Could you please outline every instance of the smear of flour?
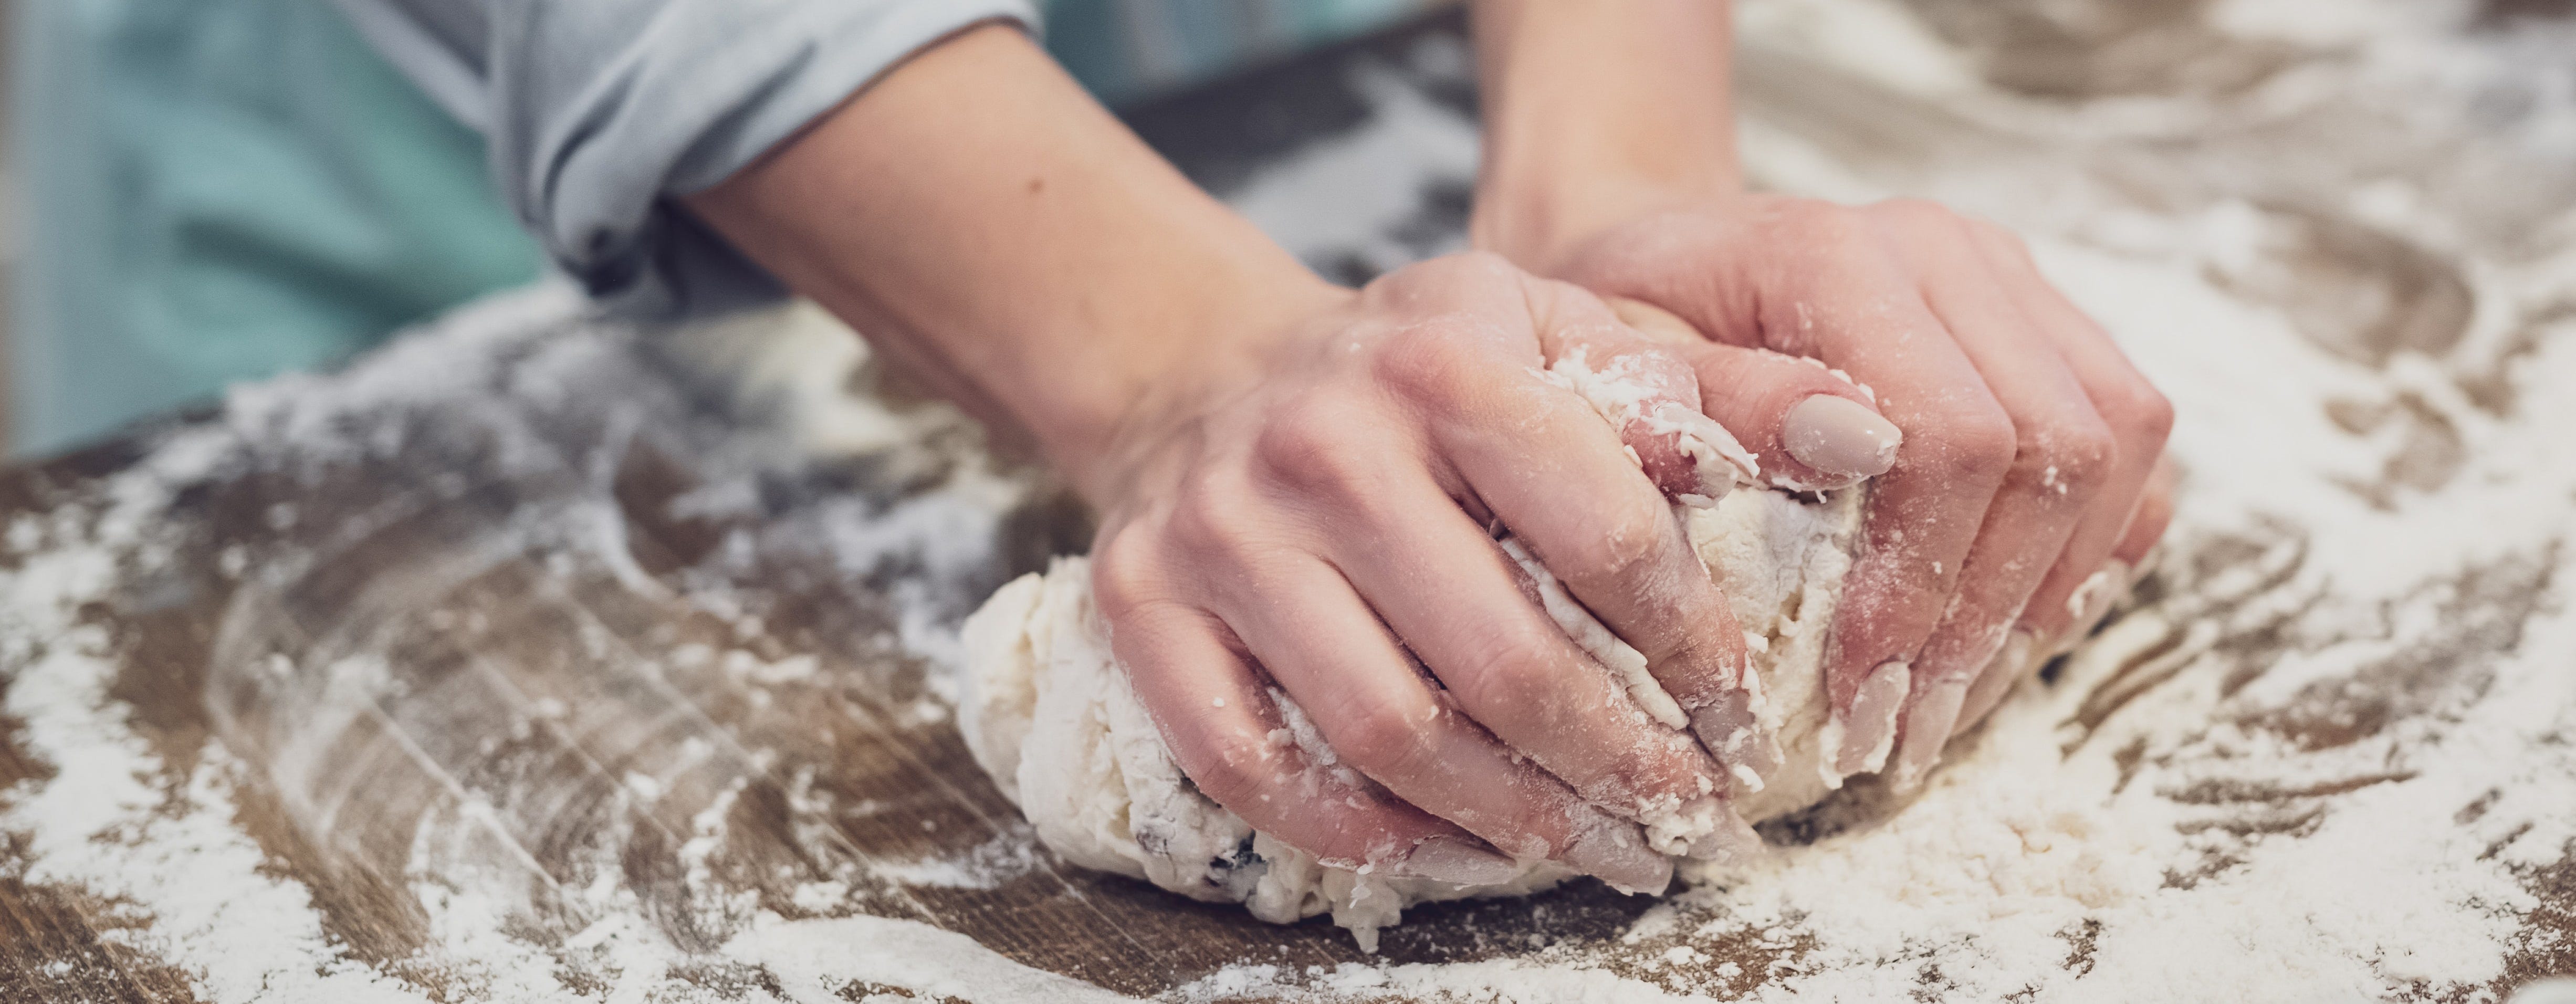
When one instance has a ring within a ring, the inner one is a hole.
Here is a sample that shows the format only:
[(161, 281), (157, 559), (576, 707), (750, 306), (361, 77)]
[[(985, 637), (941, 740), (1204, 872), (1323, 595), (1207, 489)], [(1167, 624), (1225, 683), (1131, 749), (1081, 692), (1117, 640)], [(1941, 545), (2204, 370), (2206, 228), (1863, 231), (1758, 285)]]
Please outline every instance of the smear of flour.
[(54, 778), (6, 792), (0, 831), (25, 835), (23, 882), (68, 885), (123, 904), (146, 923), (107, 935), (183, 968), (203, 995), (219, 1002), (276, 999), (384, 1002), (425, 1000), (415, 988), (338, 955), (303, 887), (263, 876), (264, 852), (234, 826), (229, 787), (237, 765), (216, 746), (184, 777), (174, 777), (126, 723), (127, 709), (106, 694), (117, 668), (105, 630), (81, 622), (80, 605), (103, 599), (166, 498), (151, 483), (157, 467), (185, 477), (203, 440), (175, 442), (140, 474), (120, 478), (93, 527), (82, 525), (79, 512), (57, 513), (67, 520), (22, 515), (10, 528), (11, 538), (46, 543), (0, 582), (0, 608), (6, 611), (7, 714), (23, 723), (25, 743), (56, 769)]
[(979, 845), (964, 853), (909, 861), (879, 861), (870, 868), (875, 875), (906, 885), (961, 889), (992, 889), (1040, 867), (1040, 853), (1030, 833), (1017, 829)]
[(1023, 966), (961, 935), (914, 922), (863, 916), (797, 922), (763, 915), (725, 944), (724, 955), (759, 966), (775, 976), (787, 999), (798, 1004), (849, 1004), (852, 990), (862, 1004), (919, 999), (921, 995), (944, 996), (975, 1002), (1065, 1002), (1069, 1004), (1108, 1004), (1134, 1000), (1082, 982)]
[[(427, 920), (428, 943), (397, 971), (435, 977), (427, 984), (349, 956), (300, 882), (275, 874), (263, 850), (239, 826), (233, 789), (248, 773), (219, 739), (205, 742), (192, 769), (175, 773), (132, 726), (128, 706), (108, 695), (126, 656), (86, 612), (171, 559), (171, 506), (188, 487), (256, 465), (327, 465), (395, 455), (403, 438), (348, 419), (418, 407), (470, 406), (505, 376), (513, 401), (545, 400), (604, 358), (611, 335), (587, 327), (586, 308), (568, 288), (550, 285), (478, 304), (333, 376), (296, 376), (234, 390), (222, 420), (164, 436), (142, 460), (56, 510), (17, 516), (4, 531), (19, 564), (0, 573), (0, 712), (19, 723), (14, 738), (55, 772), (0, 794), (0, 832), (25, 838), (3, 867), (34, 888), (61, 886), (109, 901), (133, 923), (104, 934), (182, 972), (210, 1003), (740, 999), (740, 991), (704, 977), (705, 962), (674, 943), (636, 895), (618, 884), (615, 860), (593, 869), (607, 883), (556, 892), (584, 923), (557, 944), (524, 935), (528, 893), (489, 803), (468, 792), (456, 827), (418, 829), (409, 891)], [(780, 978), (790, 1000), (828, 999), (853, 986), (889, 999), (948, 993), (970, 1000), (1125, 999), (1012, 963), (964, 938), (913, 921), (871, 918), (785, 920), (755, 910), (705, 869), (705, 857), (723, 844), (728, 794), (699, 815), (696, 833), (680, 850), (696, 905), (749, 923), (726, 950)], [(824, 505), (803, 530), (851, 576), (871, 576), (892, 560), (954, 587), (991, 559), (996, 519), (1017, 502), (1025, 485), (973, 463), (951, 471), (950, 489), (924, 492), (882, 512)], [(913, 885), (982, 889), (1038, 866), (1025, 835), (1006, 837), (955, 859), (881, 862), (882, 879)], [(813, 655), (771, 657), (701, 647), (673, 652), (763, 686), (803, 682), (819, 672)], [(515, 424), (511, 407), (479, 409), (503, 468), (540, 471), (563, 464), (535, 429)], [(901, 633), (933, 652), (967, 598), (921, 586), (897, 596)], [(503, 528), (521, 546), (549, 539), (611, 565), (627, 555), (622, 537), (605, 541), (572, 529)], [(656, 777), (629, 772), (626, 793), (647, 803), (661, 795)], [(706, 487), (692, 514), (718, 512), (741, 491)], [(719, 595), (704, 598), (722, 616), (758, 627)], [(383, 672), (354, 662), (332, 672), (362, 682)], [(535, 714), (561, 718), (570, 710), (552, 699), (533, 704)], [(813, 898), (818, 913), (844, 908), (842, 892)], [(945, 425), (912, 425), (908, 449)], [(591, 990), (566, 981), (577, 969)]]

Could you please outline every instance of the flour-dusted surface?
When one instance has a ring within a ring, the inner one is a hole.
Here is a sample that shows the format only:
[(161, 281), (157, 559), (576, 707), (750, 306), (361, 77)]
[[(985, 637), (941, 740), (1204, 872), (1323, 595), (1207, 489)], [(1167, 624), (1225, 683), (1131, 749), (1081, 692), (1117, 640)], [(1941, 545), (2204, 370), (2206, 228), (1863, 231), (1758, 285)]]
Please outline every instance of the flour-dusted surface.
[[(1930, 193), (2031, 232), (2044, 267), (2105, 323), (2178, 404), (2183, 507), (2162, 569), (2097, 641), (2019, 696), (1901, 813), (1865, 785), (1765, 829), (1783, 851), (1770, 871), (1631, 901), (1581, 881), (1530, 900), (1422, 906), (1368, 958), (1326, 924), (1275, 927), (1049, 856), (972, 761), (951, 720), (957, 622), (989, 590), (1080, 542), (1079, 521), (933, 411), (814, 401), (833, 352), (807, 321), (773, 317), (714, 341), (663, 343), (588, 323), (558, 289), (503, 297), (330, 377), (246, 390), (224, 416), (0, 480), (0, 1000), (377, 1001), (1078, 999), (1068, 976), (1128, 997), (1521, 1000), (2483, 1000), (2535, 974), (2576, 970), (2576, 621), (2564, 602), (2576, 487), (2576, 102), (2570, 28), (2543, 3), (1746, 3), (1742, 80), (1747, 164), (1764, 185), (1849, 198)], [(1350, 277), (1454, 245), (1472, 148), (1454, 42), (1368, 53), (1325, 140), (1263, 147), (1247, 168), (1205, 176), (1321, 267)]]

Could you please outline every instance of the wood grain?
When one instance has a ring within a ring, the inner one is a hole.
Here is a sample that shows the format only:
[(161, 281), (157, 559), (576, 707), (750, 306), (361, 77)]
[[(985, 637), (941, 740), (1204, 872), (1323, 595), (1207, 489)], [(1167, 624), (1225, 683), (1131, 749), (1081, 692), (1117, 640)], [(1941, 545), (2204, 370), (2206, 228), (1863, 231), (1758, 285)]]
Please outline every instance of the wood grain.
[[(1663, 965), (1671, 937), (1620, 938), (1653, 902), (1582, 883), (1525, 902), (1447, 904), (1410, 911), (1372, 960), (1321, 921), (1283, 928), (1053, 861), (973, 762), (899, 635), (910, 567), (848, 568), (827, 534), (852, 504), (882, 512), (924, 489), (859, 463), (749, 472), (739, 455), (743, 430), (641, 338), (565, 330), (514, 347), (475, 392), (342, 414), (324, 444), (249, 436), (239, 465), (186, 489), (169, 513), (170, 560), (134, 570), (85, 615), (114, 639), (114, 697), (175, 779), (217, 743), (240, 764), (234, 825), (261, 848), (268, 873), (306, 888), (337, 951), (450, 1000), (474, 997), (434, 962), (434, 932), (414, 884), (465, 869), (515, 897), (513, 937), (559, 948), (596, 920), (595, 889), (631, 894), (660, 935), (698, 959), (680, 978), (718, 996), (750, 993), (772, 977), (714, 953), (754, 909), (794, 918), (857, 912), (914, 919), (967, 934), (1014, 961), (1148, 997), (1237, 962), (1328, 968), (1343, 963), (1583, 958), (1617, 973), (1718, 995), (1749, 992), (1811, 946), (1743, 934), (1693, 940), (1704, 963)], [(2424, 585), (2453, 597), (2440, 631), (2365, 668), (2368, 688), (2326, 691), (2245, 725), (2327, 752), (2378, 739), (2388, 723), (2435, 712), (2516, 650), (2563, 556), (2539, 549)], [(1355, 65), (1397, 62), (1421, 38), (1458, 33), (1455, 19), (1421, 25), (1137, 110), (1130, 117), (1201, 180), (1223, 190), (1366, 116), (1349, 83)], [(2235, 607), (2292, 583), (2299, 529), (2282, 525), (2242, 539), (2207, 539), (2149, 583), (2141, 603), (2218, 625), (2215, 642), (2151, 646), (2097, 690), (2061, 731), (2075, 750), (2138, 697), (2189, 669), (2241, 687), (2298, 645), (2283, 615)], [(0, 839), (0, 1001), (192, 1001), (190, 976), (142, 947), (151, 918), (82, 890), (29, 881), (25, 842)], [(1748, 61), (1747, 105), (1792, 110), (1854, 146), (1948, 143), (1974, 126), (1758, 49)], [(2328, 800), (2399, 776), (2353, 770), (2284, 787), (2253, 777), (2175, 794), (2221, 836), (2191, 882), (2229, 866), (2230, 847), (2311, 826)], [(2323, 330), (2337, 353), (2378, 366), (2397, 348), (2449, 351), (2460, 332), (2439, 256), (2380, 247), (2399, 321)], [(166, 428), (0, 476), (0, 518), (73, 507), (161, 440)], [(2527, 876), (2540, 905), (2496, 990), (2576, 966), (2576, 865), (2562, 863)], [(968, 595), (1083, 544), (1080, 513), (1043, 495), (1005, 522), (993, 558), (959, 578)], [(1427, 187), (1402, 244), (1426, 250), (1456, 239), (1465, 199), (1451, 178)], [(2372, 491), (2393, 492), (2458, 467), (2437, 431), (2420, 431)], [(0, 718), (0, 793), (51, 774), (12, 722)], [(757, 498), (749, 510), (714, 516), (678, 504), (709, 485), (738, 483)], [(992, 863), (990, 882), (906, 881), (907, 868), (964, 858)], [(2247, 569), (2255, 592), (2212, 599), (2201, 587)], [(1357, 253), (1317, 264), (1356, 281), (1374, 267)], [(1775, 826), (1775, 840), (1815, 840), (1826, 822)], [(560, 972), (568, 991), (599, 989), (575, 959)], [(2085, 965), (2092, 933), (2069, 931), (2069, 966)], [(1428, 90), (1460, 107), (1473, 101), (1452, 79)], [(2050, 86), (2132, 86), (2078, 75)], [(2397, 412), (2353, 422), (2418, 422)], [(1893, 106), (1922, 114), (1888, 127)]]

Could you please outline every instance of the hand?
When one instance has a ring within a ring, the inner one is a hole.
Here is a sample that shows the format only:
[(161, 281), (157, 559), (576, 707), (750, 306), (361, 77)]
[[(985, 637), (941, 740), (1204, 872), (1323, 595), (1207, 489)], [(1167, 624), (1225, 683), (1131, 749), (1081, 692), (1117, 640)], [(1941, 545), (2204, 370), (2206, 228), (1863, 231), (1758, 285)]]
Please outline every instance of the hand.
[[(1553, 858), (1625, 890), (1660, 890), (1671, 868), (1635, 823), (1697, 819), (1701, 846), (1659, 848), (1710, 855), (1757, 839), (1724, 809), (1721, 764), (1678, 726), (1739, 743), (1746, 660), (1742, 633), (1687, 540), (1666, 496), (1719, 490), (1735, 471), (1694, 446), (1698, 378), (1691, 363), (1622, 325), (1601, 301), (1573, 286), (1535, 279), (1486, 254), (1410, 266), (1333, 306), (1242, 344), (1212, 343), (1121, 426), (1110, 454), (1092, 574), (1113, 647), (1184, 769), (1205, 792), (1261, 829), (1328, 860), (1459, 882), (1497, 881), (1518, 861)], [(1593, 613), (1636, 648), (1688, 720), (1658, 721), (1551, 621), (1488, 527), (1505, 526)], [(1837, 381), (1813, 366), (1702, 342), (1700, 370), (1771, 376), (1832, 395)], [(1576, 389), (1586, 375), (1620, 379), (1642, 399), (1615, 427)], [(1299, 718), (1301, 709), (1324, 745), (1282, 742)], [(1749, 407), (1794, 407), (1807, 395), (1743, 397)], [(1745, 411), (1743, 428), (1779, 430), (1784, 419)]]
[[(1743, 639), (1664, 501), (1733, 480), (1723, 436), (1694, 407), (1703, 378), (1783, 392), (1722, 394), (1716, 414), (1763, 454), (1864, 456), (1870, 445), (1797, 453), (1805, 437), (1852, 430), (1859, 392), (1799, 362), (1702, 342), (1687, 362), (1621, 325), (1594, 296), (1479, 255), (1417, 266), (1354, 294), (1330, 286), (1162, 162), (1015, 29), (988, 27), (961, 33), (920, 53), (735, 176), (684, 201), (751, 258), (851, 323), (897, 363), (1048, 458), (1105, 514), (1093, 574), (1114, 647), (1185, 770), (1212, 796), (1260, 828), (1326, 859), (1469, 883), (1502, 878), (1513, 861), (1553, 858), (1632, 890), (1661, 887), (1670, 865), (1650, 848), (1712, 853), (1751, 836), (1722, 806), (1719, 761), (1679, 728), (1691, 728), (1735, 764), (1760, 742), (1745, 722)], [(1655, 718), (1546, 616), (1485, 526), (1503, 525), (1627, 644), (1677, 709)]]
[(2147, 491), (2172, 420), (2171, 408), (2096, 325), (2040, 276), (2023, 243), (2008, 231), (1927, 202), (1902, 200), (1858, 208), (1777, 196), (1738, 196), (1655, 213), (1599, 231), (1560, 258), (1555, 273), (1598, 291), (1666, 310), (1717, 342), (1818, 359), (1874, 390), (1877, 407), (1905, 434), (1893, 468), (1870, 486), (1863, 553), (1848, 578), (1828, 665), (1828, 687), (1842, 739), (1834, 763), (1845, 774), (1882, 769), (1892, 751), (1899, 783), (1917, 782), (1959, 724), (1981, 718), (2031, 660), (2078, 624), (2070, 599), (2109, 598), (2161, 531), (2170, 502)]

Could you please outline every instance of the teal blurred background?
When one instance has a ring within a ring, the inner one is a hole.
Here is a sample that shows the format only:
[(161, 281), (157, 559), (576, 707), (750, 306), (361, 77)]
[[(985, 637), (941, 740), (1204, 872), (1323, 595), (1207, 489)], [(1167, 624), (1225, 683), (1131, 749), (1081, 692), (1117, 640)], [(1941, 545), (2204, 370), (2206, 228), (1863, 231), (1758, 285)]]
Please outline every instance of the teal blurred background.
[[(363, 43), (332, 5), (318, 0), (7, 0), (8, 124), (0, 165), (0, 297), (5, 297), (5, 442), (10, 456), (50, 454), (97, 439), (135, 420), (214, 398), (228, 383), (337, 362), (410, 323), (477, 295), (536, 279), (545, 263), (486, 180), (480, 137), (450, 120)], [(1441, 0), (1047, 0), (1048, 44), (1064, 64), (1112, 106), (1129, 106), (1417, 16)]]

